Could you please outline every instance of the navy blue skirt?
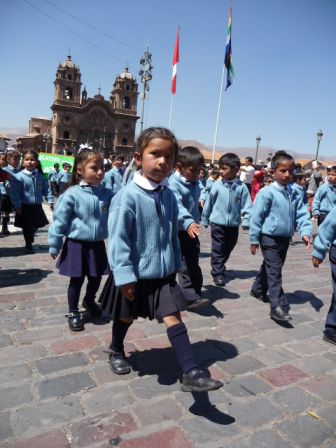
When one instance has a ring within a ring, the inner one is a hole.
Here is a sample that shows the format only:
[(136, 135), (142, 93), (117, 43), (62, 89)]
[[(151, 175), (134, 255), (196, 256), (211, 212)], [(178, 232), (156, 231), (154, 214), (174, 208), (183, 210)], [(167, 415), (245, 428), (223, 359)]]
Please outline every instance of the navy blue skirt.
[(36, 230), (49, 224), (48, 220), (43, 210), (42, 204), (21, 204), (21, 214), (16, 213), (14, 222), (14, 226), (19, 228), (26, 229)]
[(60, 274), (70, 277), (81, 277), (83, 276), (98, 277), (109, 274), (110, 271), (107, 258), (106, 249), (104, 241), (92, 242), (88, 241), (74, 240), (67, 238), (64, 243), (63, 248), (56, 264)]
[(165, 278), (161, 279), (138, 280), (135, 286), (135, 298), (131, 301), (121, 296), (120, 288), (115, 286), (113, 275), (111, 272), (106, 282), (98, 301), (102, 304), (102, 308), (113, 320), (117, 318), (131, 318), (135, 319), (139, 317), (152, 319), (156, 318), (158, 322), (162, 322), (162, 318), (186, 310), (186, 301), (182, 290), (175, 280), (176, 275), (172, 274)]

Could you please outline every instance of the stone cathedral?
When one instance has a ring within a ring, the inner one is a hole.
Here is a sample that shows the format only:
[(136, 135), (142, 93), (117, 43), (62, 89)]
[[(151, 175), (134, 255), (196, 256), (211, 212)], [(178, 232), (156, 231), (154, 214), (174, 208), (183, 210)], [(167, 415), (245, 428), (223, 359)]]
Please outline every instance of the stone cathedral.
[(116, 150), (122, 153), (128, 158), (133, 150), (137, 117), (137, 108), (138, 86), (136, 79), (130, 74), (127, 68), (115, 79), (109, 99), (107, 101), (101, 93), (99, 88), (97, 94), (90, 98), (84, 86), (82, 91), (81, 73), (79, 68), (72, 60), (70, 55), (66, 60), (58, 66), (54, 83), (54, 100), (51, 107), (52, 113), (52, 120), (34, 117), (30, 119), (28, 135), (17, 140), (26, 149), (33, 148), (50, 152), (58, 152), (64, 149), (71, 151), (80, 144), (88, 142), (96, 148), (109, 152)]

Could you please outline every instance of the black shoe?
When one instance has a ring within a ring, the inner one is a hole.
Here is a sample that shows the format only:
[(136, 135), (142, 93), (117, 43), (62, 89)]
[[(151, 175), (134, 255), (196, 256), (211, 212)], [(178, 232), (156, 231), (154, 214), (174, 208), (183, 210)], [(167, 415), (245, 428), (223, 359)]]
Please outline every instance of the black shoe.
[(190, 301), (188, 299), (186, 309), (189, 310), (190, 310), (206, 306), (208, 306), (210, 302), (209, 299), (203, 298), (197, 298), (197, 299)]
[(183, 382), (181, 385), (181, 390), (184, 392), (203, 392), (212, 390), (216, 390), (222, 387), (223, 383), (217, 380), (214, 380), (209, 377), (206, 372), (196, 368), (192, 370), (187, 374), (183, 374)]
[(329, 330), (325, 330), (324, 333), (323, 340), (330, 343), (335, 344), (336, 344), (336, 331)]
[(215, 277), (214, 280), (215, 285), (223, 287), (221, 286), (225, 286), (225, 281), (224, 277)]
[(280, 307), (275, 307), (277, 308), (272, 308), (270, 312), (270, 317), (275, 320), (278, 321), (288, 321), (292, 320), (292, 319), (291, 315)]
[(130, 365), (126, 359), (124, 353), (113, 352), (111, 349), (109, 356), (109, 361), (111, 369), (114, 373), (120, 375), (127, 374), (131, 372), (131, 368)]
[(87, 302), (86, 303), (85, 298), (82, 303), (83, 308), (87, 310), (88, 311), (90, 315), (97, 317), (101, 315), (102, 313), (101, 307), (96, 303), (94, 301), (92, 302)]
[(7, 229), (9, 228), (3, 228), (1, 232), (1, 235), (4, 236), (9, 236), (11, 234), (9, 230)]
[(72, 331), (83, 331), (84, 329), (84, 325), (79, 312), (72, 312), (68, 314), (68, 321), (69, 329)]
[(34, 254), (35, 252), (33, 247), (32, 244), (27, 244), (24, 249), (27, 254)]
[(269, 300), (266, 294), (260, 294), (260, 295), (253, 292), (255, 291), (251, 290), (250, 292), (250, 296), (260, 301), (265, 302), (263, 303), (269, 302)]

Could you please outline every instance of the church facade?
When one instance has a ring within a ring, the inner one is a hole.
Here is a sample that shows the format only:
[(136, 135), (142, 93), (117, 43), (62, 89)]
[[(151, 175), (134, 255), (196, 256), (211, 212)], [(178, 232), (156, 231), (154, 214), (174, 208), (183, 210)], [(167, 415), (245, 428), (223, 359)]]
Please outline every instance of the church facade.
[(54, 100), (51, 106), (52, 114), (51, 120), (33, 117), (29, 123), (29, 134), (17, 141), (22, 144), (24, 149), (38, 145), (40, 151), (57, 152), (67, 151), (72, 152), (82, 143), (88, 143), (97, 149), (107, 152), (117, 151), (123, 154), (129, 160), (134, 145), (136, 122), (138, 118), (137, 112), (138, 85), (135, 78), (129, 73), (127, 67), (115, 80), (109, 99), (105, 99), (98, 88), (98, 93), (90, 99), (85, 87), (82, 91), (81, 73), (79, 68), (72, 60), (70, 55), (64, 62), (58, 66), (54, 83)]

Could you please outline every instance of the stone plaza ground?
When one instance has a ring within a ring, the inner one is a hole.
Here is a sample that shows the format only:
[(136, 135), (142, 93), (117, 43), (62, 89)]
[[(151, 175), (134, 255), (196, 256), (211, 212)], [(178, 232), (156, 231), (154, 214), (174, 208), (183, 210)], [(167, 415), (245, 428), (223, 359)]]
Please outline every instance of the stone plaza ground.
[(112, 373), (107, 362), (107, 351), (111, 336), (111, 324), (106, 318), (93, 321), (86, 316), (85, 332), (70, 334), (65, 316), (67, 309), (66, 301), (67, 279), (58, 275), (54, 262), (48, 254), (47, 229), (37, 232), (35, 255), (24, 255), (22, 234), (18, 231), (0, 241), (0, 446), (10, 448), (117, 447), (124, 448), (291, 448), (336, 448), (336, 346), (322, 341), (322, 333), (331, 295), (331, 281), (328, 261), (317, 270), (313, 269), (309, 254), (296, 236), (295, 245), (290, 246), (284, 272), (284, 287), (292, 307), (293, 325), (289, 328), (277, 324), (269, 318), (269, 306), (248, 296), (252, 282), (261, 262), (261, 256), (250, 256), (247, 232), (241, 232), (239, 242), (228, 264), (228, 282), (224, 288), (214, 286), (210, 273), (210, 241), (209, 230), (202, 229), (201, 241), (202, 245), (201, 264), (204, 275), (204, 296), (211, 300), (211, 305), (197, 312), (183, 314), (198, 362), (224, 383), (224, 388), (214, 392), (198, 394), (180, 392), (180, 371), (163, 326), (141, 319), (133, 325), (127, 337), (127, 349), (133, 368), (131, 375), (119, 376)]

